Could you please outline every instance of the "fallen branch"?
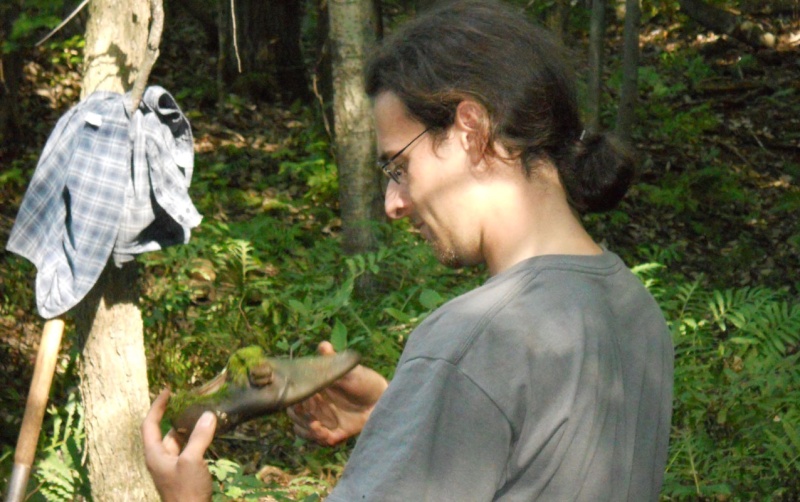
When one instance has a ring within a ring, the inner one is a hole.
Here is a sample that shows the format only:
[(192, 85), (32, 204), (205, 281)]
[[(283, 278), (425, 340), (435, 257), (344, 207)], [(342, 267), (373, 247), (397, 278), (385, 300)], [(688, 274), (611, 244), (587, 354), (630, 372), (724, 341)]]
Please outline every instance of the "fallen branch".
[(775, 35), (766, 31), (758, 24), (743, 18), (726, 10), (715, 7), (700, 0), (679, 0), (680, 7), (690, 18), (716, 33), (730, 36), (755, 48), (774, 48), (776, 41)]

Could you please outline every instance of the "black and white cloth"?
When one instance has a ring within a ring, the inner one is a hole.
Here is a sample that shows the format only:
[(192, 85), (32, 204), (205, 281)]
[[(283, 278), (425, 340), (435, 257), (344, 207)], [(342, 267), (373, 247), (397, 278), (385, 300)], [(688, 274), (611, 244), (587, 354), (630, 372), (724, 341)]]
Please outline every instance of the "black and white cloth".
[(189, 241), (190, 229), (198, 226), (202, 218), (190, 200), (188, 190), (193, 172), (193, 142), (190, 124), (171, 95), (161, 87), (153, 86), (146, 89), (140, 104), (131, 116), (126, 110), (131, 96), (103, 91), (95, 92), (60, 118), (46, 144), (22, 202), (6, 248), (30, 260), (37, 268), (36, 287), (37, 309), (44, 318), (57, 317), (73, 307), (92, 289), (112, 254), (117, 267), (133, 259), (134, 255)]

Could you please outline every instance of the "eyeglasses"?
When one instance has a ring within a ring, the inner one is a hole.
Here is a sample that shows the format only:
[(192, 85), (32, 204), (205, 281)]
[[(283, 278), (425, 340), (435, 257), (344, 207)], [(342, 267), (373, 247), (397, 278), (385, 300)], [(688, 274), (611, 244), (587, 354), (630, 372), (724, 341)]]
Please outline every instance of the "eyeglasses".
[(404, 147), (385, 162), (378, 162), (378, 166), (387, 178), (386, 183), (390, 179), (398, 184), (404, 184), (404, 178), (408, 167), (404, 163), (400, 164), (396, 164), (395, 161), (413, 144), (421, 137), (431, 129), (427, 128), (414, 138)]

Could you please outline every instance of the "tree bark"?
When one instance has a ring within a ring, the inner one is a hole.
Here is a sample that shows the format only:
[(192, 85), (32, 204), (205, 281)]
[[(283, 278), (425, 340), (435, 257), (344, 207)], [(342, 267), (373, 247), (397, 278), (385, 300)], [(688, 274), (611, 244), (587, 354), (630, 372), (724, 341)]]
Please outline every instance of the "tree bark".
[(83, 78), (82, 99), (97, 90), (102, 90), (123, 93), (131, 89), (145, 54), (150, 14), (149, 3), (133, 0), (96, 0), (89, 3), (89, 18), (87, 23)]
[(563, 42), (566, 36), (570, 11), (570, 4), (569, 0), (555, 0), (554, 5), (547, 19), (547, 25), (557, 38), (559, 41)]
[(144, 463), (144, 454), (139, 429), (149, 406), (149, 398), (143, 336), (143, 322), (138, 306), (138, 291), (136, 287), (137, 268), (135, 263), (126, 264), (121, 270), (110, 262), (93, 289), (74, 311), (76, 331), (82, 344), (82, 360), (80, 388), (84, 404), (88, 457), (88, 467), (93, 499), (99, 501), (159, 501), (158, 495)]
[[(139, 427), (149, 407), (149, 399), (141, 313), (138, 307), (138, 292), (136, 288), (136, 263), (131, 263), (120, 269), (110, 263), (93, 289), (74, 310), (76, 332), (82, 344), (81, 391), (84, 405), (87, 441), (89, 477), (94, 501), (158, 501), (158, 496), (145, 466)], [(150, 17), (150, 3), (136, 0), (94, 0), (90, 3), (87, 27), (82, 98), (98, 90), (125, 92), (131, 89), (145, 55)]]
[[(375, 167), (374, 133), (372, 125), (371, 104), (364, 89), (363, 74), (368, 50), (375, 44), (375, 32), (377, 21), (371, 0), (328, 0), (334, 100), (333, 108), (336, 157), (339, 174), (339, 198), (343, 229), (343, 248), (346, 254), (362, 253), (375, 249), (377, 241), (374, 223), (383, 219), (383, 206), (379, 188), (381, 173)], [(365, 289), (370, 289), (369, 283), (359, 285)]]
[[(234, 0), (236, 31), (232, 31), (231, 0), (220, 0), (220, 8), (226, 17), (225, 21), (228, 32), (225, 36), (227, 43), (225, 47), (225, 80), (232, 84), (234, 91), (254, 99), (269, 101), (279, 100), (289, 103), (295, 100), (310, 101), (311, 97), (301, 46), (302, 21), (305, 3), (294, 0)], [(241, 73), (237, 66), (241, 60)]]
[(177, 4), (182, 8), (200, 24), (205, 35), (209, 49), (215, 47), (218, 39), (218, 34), (217, 32), (219, 28), (218, 17), (220, 9), (219, 1), (213, 2), (206, 0), (182, 0)]
[(313, 68), (313, 91), (321, 107), (326, 130), (333, 140), (331, 126), (334, 120), (332, 107), (333, 95), (332, 60), (329, 38), (330, 32), (329, 14), (327, 6), (328, 0), (315, 0), (314, 4), (316, 16), (316, 58)]
[(230, 12), (220, 5), (217, 11), (217, 40), (218, 44), (217, 49), (216, 76), (217, 106), (217, 112), (222, 115), (224, 112), (226, 97), (228, 92), (226, 78), (228, 36), (231, 31)]
[(14, 51), (0, 57), (0, 72), (2, 76), (0, 80), (0, 141), (2, 145), (0, 149), (0, 154), (7, 149), (14, 149), (22, 139), (21, 135), (24, 128), (20, 120), (19, 97), (19, 90), (23, 76), (24, 62), (19, 51)]
[[(19, 50), (14, 49), (5, 54), (0, 54), (0, 158), (2, 158), (4, 151), (14, 149), (21, 138), (20, 133), (23, 129), (19, 116), (19, 87), (22, 81), (23, 75), (24, 60)], [(0, 40), (10, 40), (12, 26), (20, 11), (20, 6), (13, 3), (0, 6)]]
[(620, 98), (615, 131), (618, 137), (626, 143), (632, 143), (632, 132), (635, 122), (635, 114), (638, 97), (638, 72), (639, 50), (639, 34), (641, 13), (638, 0), (626, 0), (624, 32), (623, 63), (623, 75), (620, 93)]
[(716, 33), (730, 36), (746, 44), (756, 48), (774, 48), (776, 40), (774, 35), (766, 31), (758, 24), (747, 20), (728, 11), (708, 4), (701, 0), (679, 0), (680, 7), (690, 18)]
[(587, 122), (586, 126), (589, 131), (594, 132), (601, 130), (601, 121), (600, 116), (602, 92), (602, 73), (604, 60), (603, 54), (605, 27), (605, 20), (606, 0), (593, 0), (590, 24), (588, 92), (587, 105)]

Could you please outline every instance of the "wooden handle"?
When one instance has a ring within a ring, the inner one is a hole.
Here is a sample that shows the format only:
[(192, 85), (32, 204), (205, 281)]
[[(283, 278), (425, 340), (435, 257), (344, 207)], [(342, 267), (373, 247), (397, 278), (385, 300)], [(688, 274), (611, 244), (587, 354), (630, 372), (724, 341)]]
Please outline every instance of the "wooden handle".
[(55, 318), (47, 321), (44, 326), (28, 397), (15, 453), (15, 464), (19, 464), (29, 467), (33, 464), (40, 431), (49, 395), (59, 351), (60, 344), (64, 328), (64, 321), (60, 318)]

